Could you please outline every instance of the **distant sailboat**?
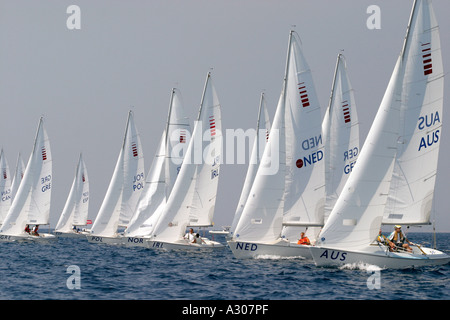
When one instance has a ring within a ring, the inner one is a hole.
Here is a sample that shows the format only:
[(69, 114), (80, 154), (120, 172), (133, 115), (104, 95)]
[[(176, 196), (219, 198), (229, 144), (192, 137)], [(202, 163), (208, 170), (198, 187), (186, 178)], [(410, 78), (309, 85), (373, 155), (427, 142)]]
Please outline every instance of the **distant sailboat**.
[(20, 152), (18, 155), (14, 176), (12, 181), (11, 190), (11, 201), (13, 200), (15, 195), (22, 180), (25, 170), (25, 166), (22, 158)]
[(325, 195), (325, 184), (321, 119), (321, 112), (316, 96), (311, 72), (303, 54), (298, 34), (291, 30), (289, 40), (284, 83), (283, 87), (270, 133), (268, 143), (265, 148), (253, 185), (232, 239), (228, 243), (235, 257), (240, 258), (254, 258), (267, 255), (281, 257), (311, 257), (307, 246), (297, 244), (299, 232), (295, 230), (299, 227), (321, 226), (323, 222)]
[(0, 203), (0, 225), (2, 224), (11, 206), (11, 179), (10, 175), (9, 166), (6, 157), (5, 157), (3, 149), (1, 149), (0, 156), (0, 168), (1, 172), (0, 181), (0, 196), (1, 194)]
[(256, 175), (265, 146), (268, 141), (271, 124), (266, 104), (264, 93), (261, 94), (261, 95), (258, 113), (256, 129), (256, 134), (250, 158), (250, 162), (247, 171), (243, 187), (231, 226), (227, 232), (209, 232), (213, 234), (229, 234), (231, 238), (234, 233), (249, 195), (252, 186)]
[(443, 103), (443, 69), (438, 26), (430, 0), (415, 0), (403, 46), (379, 109), (353, 171), (346, 184), (321, 233), (316, 247), (309, 247), (317, 266), (339, 266), (347, 264), (370, 264), (385, 268), (403, 268), (445, 264), (450, 262), (450, 256), (440, 251), (415, 245), (411, 252), (390, 249), (386, 244), (375, 241), (383, 221), (394, 221), (404, 215), (409, 217), (401, 222), (410, 220), (426, 222), (430, 215), (436, 175)]
[(0, 240), (4, 241), (25, 240), (30, 240), (37, 241), (55, 239), (55, 235), (50, 234), (36, 232), (40, 235), (38, 235), (33, 231), (29, 233), (25, 231), (26, 227), (35, 228), (40, 226), (49, 224), (50, 206), (52, 187), (52, 159), (49, 141), (46, 131), (43, 124), (43, 119), (41, 116), (32, 152), (31, 154), (21, 183), (7, 215), (0, 230)]
[(67, 200), (55, 229), (55, 235), (63, 237), (69, 237), (84, 236), (88, 234), (88, 232), (80, 230), (76, 227), (86, 226), (87, 222), (89, 202), (89, 182), (87, 170), (81, 154), (80, 154), (74, 178)]
[[(220, 104), (214, 87), (212, 83), (210, 73), (208, 73), (196, 124), (177, 178), (162, 212), (151, 234), (151, 240), (147, 241), (148, 247), (154, 249), (180, 249), (185, 250), (209, 248), (223, 248), (222, 244), (203, 238), (202, 244), (192, 243), (183, 237), (187, 227), (211, 226), (215, 208), (222, 148), (221, 115)], [(206, 131), (202, 132), (205, 126)]]
[[(184, 156), (185, 148), (182, 146), (187, 146), (190, 140), (191, 131), (188, 118), (185, 114), (179, 89), (173, 88), (171, 92), (168, 115), (165, 129), (162, 135), (159, 147), (147, 176), (145, 187), (138, 204), (137, 209), (124, 233), (123, 244), (129, 246), (147, 246), (146, 241), (150, 236), (152, 230), (155, 226), (171, 192), (178, 175)], [(166, 132), (170, 133), (166, 136)]]
[(136, 127), (134, 123), (133, 111), (129, 111), (128, 118), (123, 143), (116, 165), (114, 172), (104, 199), (97, 216), (92, 226), (90, 233), (87, 237), (89, 242), (94, 243), (100, 243), (117, 244), (122, 242), (119, 232), (119, 227), (126, 227), (136, 209), (139, 198), (145, 184), (144, 165), (144, 161), (140, 138)]

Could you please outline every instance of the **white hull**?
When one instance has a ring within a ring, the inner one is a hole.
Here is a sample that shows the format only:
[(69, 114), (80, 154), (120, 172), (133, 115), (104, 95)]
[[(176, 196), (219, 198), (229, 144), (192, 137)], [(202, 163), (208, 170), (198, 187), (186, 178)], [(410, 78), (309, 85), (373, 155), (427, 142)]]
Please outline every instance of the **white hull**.
[(310, 246), (304, 245), (300, 245), (283, 240), (272, 243), (264, 243), (246, 242), (230, 240), (228, 244), (234, 256), (239, 259), (253, 259), (269, 257), (276, 258), (291, 258), (298, 257), (306, 259), (313, 259), (309, 250)]
[(135, 237), (122, 237), (122, 245), (126, 246), (127, 247), (148, 247), (147, 243), (148, 237), (141, 237), (137, 236)]
[(440, 251), (434, 249), (421, 247), (424, 253), (417, 247), (413, 247), (413, 253), (403, 252), (390, 252), (384, 247), (376, 245), (372, 245), (364, 250), (358, 251), (350, 251), (333, 248), (317, 247), (309, 247), (316, 265), (323, 267), (337, 267), (344, 266), (357, 267), (361, 265), (374, 265), (382, 268), (397, 269), (418, 267), (436, 265), (442, 265), (450, 262), (450, 256)]
[(103, 244), (118, 245), (122, 244), (122, 237), (118, 236), (109, 237), (103, 236), (94, 236), (89, 234), (85, 236), (88, 238), (88, 242), (93, 243)]
[(159, 241), (147, 240), (147, 247), (152, 249), (175, 250), (206, 250), (223, 249), (225, 246), (221, 243), (204, 238), (202, 238), (205, 243), (199, 244), (189, 242), (183, 239), (177, 241), (171, 242)]
[(54, 241), (58, 239), (55, 235), (46, 233), (43, 233), (38, 236), (33, 235), (29, 234), (15, 235), (0, 235), (0, 241), (8, 242), (17, 241), (22, 241), (26, 242), (30, 241), (37, 242), (43, 242)]
[(67, 232), (63, 232), (55, 231), (55, 236), (57, 237), (74, 238), (86, 237), (86, 236), (90, 234), (87, 232), (71, 232), (73, 231)]

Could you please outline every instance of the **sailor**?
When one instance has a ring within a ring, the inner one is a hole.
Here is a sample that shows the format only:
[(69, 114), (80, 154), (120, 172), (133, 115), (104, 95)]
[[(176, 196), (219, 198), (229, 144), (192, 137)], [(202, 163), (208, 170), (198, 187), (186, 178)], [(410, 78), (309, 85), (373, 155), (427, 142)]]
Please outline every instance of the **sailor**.
[(394, 227), (394, 231), (392, 232), (388, 238), (390, 241), (394, 243), (396, 247), (405, 249), (409, 252), (412, 252), (412, 248), (410, 246), (411, 243), (406, 237), (403, 233), (400, 225), (395, 225)]
[(200, 237), (199, 233), (197, 233), (194, 238), (192, 242), (192, 243), (201, 244), (204, 242), (202, 238)]
[(194, 237), (195, 237), (193, 228), (190, 228), (188, 233), (186, 233), (186, 236), (185, 234), (184, 239), (189, 240), (187, 241), (192, 242), (194, 241)]
[(29, 225), (27, 224), (25, 228), (25, 232), (30, 233), (31, 231)]
[(297, 243), (297, 244), (302, 245), (310, 245), (310, 241), (308, 237), (307, 236), (306, 237), (304, 232), (301, 232), (300, 238)]
[(35, 225), (32, 230), (32, 235), (39, 236), (38, 229), (39, 229), (39, 225)]

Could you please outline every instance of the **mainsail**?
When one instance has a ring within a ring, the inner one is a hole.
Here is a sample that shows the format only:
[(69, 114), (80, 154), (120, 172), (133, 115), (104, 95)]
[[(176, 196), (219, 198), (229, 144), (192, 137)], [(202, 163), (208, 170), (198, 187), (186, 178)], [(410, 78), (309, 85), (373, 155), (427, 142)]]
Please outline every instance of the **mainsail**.
[(8, 162), (4, 154), (3, 148), (1, 149), (0, 156), (0, 168), (1, 172), (0, 181), (0, 196), (1, 194), (0, 203), (0, 225), (1, 225), (9, 210), (11, 206), (11, 180)]
[(359, 126), (354, 95), (353, 90), (347, 72), (345, 57), (340, 53), (337, 58), (329, 104), (323, 120), (322, 127), (325, 150), (324, 160), (325, 160), (325, 182), (326, 195), (325, 218), (328, 217), (336, 202), (350, 174), (359, 154)]
[(89, 205), (89, 181), (86, 166), (80, 152), (80, 154), (75, 174), (71, 188), (67, 199), (59, 220), (55, 228), (55, 231), (60, 232), (71, 232), (74, 225), (75, 226), (81, 226), (86, 225)]
[[(185, 147), (189, 144), (191, 134), (189, 120), (185, 115), (180, 91), (174, 87), (171, 91), (171, 95), (166, 126), (161, 138), (159, 146), (151, 167), (148, 173), (145, 187), (138, 204), (136, 212), (132, 218), (125, 232), (125, 236), (145, 236), (150, 234), (156, 223), (177, 178), (184, 157)], [(166, 132), (170, 133), (166, 138)]]
[(208, 73), (197, 120), (179, 173), (163, 211), (152, 233), (153, 239), (157, 241), (175, 241), (182, 237), (187, 226), (211, 226), (213, 218), (218, 185), (222, 146), (222, 133), (220, 104), (209, 72)]
[(261, 95), (256, 128), (256, 136), (254, 141), (249, 164), (243, 187), (230, 230), (231, 235), (233, 235), (239, 220), (242, 214), (243, 209), (247, 200), (257, 172), (263, 152), (267, 143), (271, 126), (266, 104), (264, 93), (261, 94)]
[(126, 226), (136, 209), (137, 204), (145, 183), (144, 166), (144, 160), (140, 138), (136, 127), (134, 123), (133, 113), (130, 111), (129, 113), (123, 142), (113, 175), (104, 199), (94, 223), (91, 229), (91, 234), (97, 236), (102, 236), (111, 237), (116, 236), (118, 228), (122, 226)]
[(43, 118), (41, 117), (39, 123), (32, 152), (29, 159), (23, 178), (13, 202), (0, 230), (0, 234), (15, 235), (20, 235), (25, 234), (24, 229), (27, 224), (44, 225), (49, 223), (50, 208), (52, 185), (52, 159), (49, 141), (43, 122)]

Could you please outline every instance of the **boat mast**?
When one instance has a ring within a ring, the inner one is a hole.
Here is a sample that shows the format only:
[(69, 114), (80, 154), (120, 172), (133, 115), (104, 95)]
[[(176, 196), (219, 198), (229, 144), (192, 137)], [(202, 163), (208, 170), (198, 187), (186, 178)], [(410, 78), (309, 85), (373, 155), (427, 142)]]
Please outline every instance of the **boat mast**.
[(408, 24), (404, 41), (401, 53), (402, 59), (403, 60), (407, 43), (407, 39), (408, 41), (411, 26), (417, 2), (417, 0), (414, 0), (414, 3), (411, 12)]

